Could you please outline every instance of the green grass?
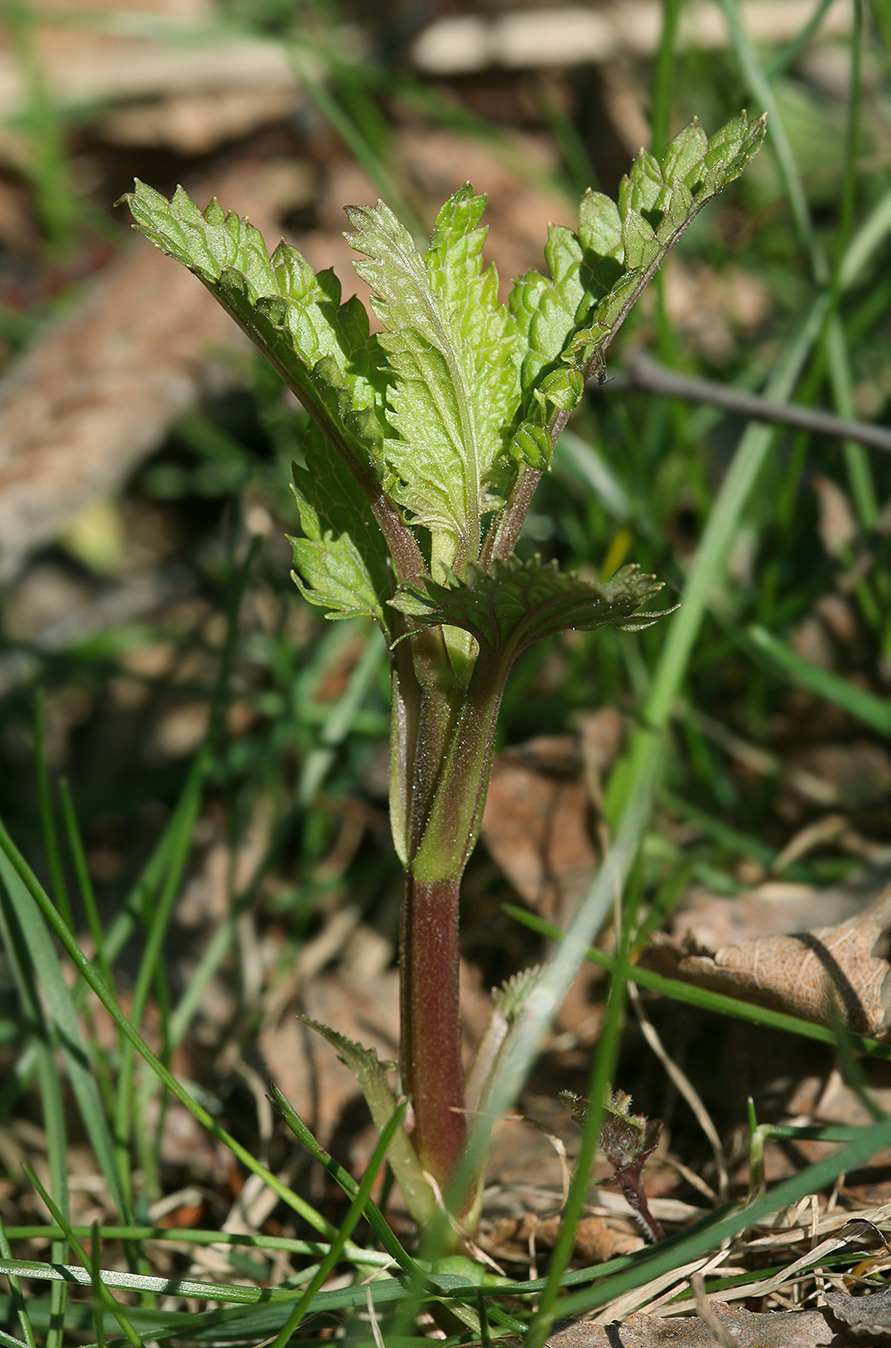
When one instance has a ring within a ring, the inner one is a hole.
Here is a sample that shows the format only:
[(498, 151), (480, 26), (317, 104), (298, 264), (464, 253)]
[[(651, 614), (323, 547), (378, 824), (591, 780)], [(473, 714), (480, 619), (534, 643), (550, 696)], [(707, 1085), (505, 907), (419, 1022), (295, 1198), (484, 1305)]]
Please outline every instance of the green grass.
[[(233, 519), (220, 549), (195, 565), (198, 584), (226, 617), (223, 635), (144, 622), (95, 635), (57, 654), (37, 653), (37, 674), (0, 707), (9, 771), (0, 773), (0, 931), (8, 1071), (0, 1091), (0, 1124), (36, 1110), (47, 1138), (43, 1221), (5, 1222), (0, 1234), (0, 1344), (243, 1344), (317, 1342), (333, 1329), (354, 1345), (374, 1342), (372, 1316), (387, 1346), (422, 1342), (418, 1313), (433, 1307), (454, 1343), (524, 1331), (527, 1348), (544, 1343), (554, 1316), (581, 1315), (743, 1233), (891, 1145), (888, 1119), (820, 1134), (833, 1151), (743, 1206), (721, 1211), (659, 1246), (589, 1269), (572, 1267), (571, 1238), (588, 1187), (581, 1168), (546, 1278), (481, 1284), (469, 1268), (450, 1272), (394, 1234), (371, 1194), (382, 1147), (358, 1181), (319, 1148), (283, 1097), (273, 1096), (281, 1133), (344, 1193), (341, 1209), (324, 1207), (252, 1153), (250, 1128), (223, 1126), (223, 1103), (174, 1068), (208, 987), (219, 974), (239, 985), (239, 920), (253, 911), (282, 927), (282, 973), (313, 931), (322, 890), (317, 871), (337, 832), (330, 802), (357, 797), (387, 728), (385, 661), (380, 644), (346, 623), (321, 630), (256, 547), (245, 556), (238, 523), (257, 500), (293, 528), (285, 484), (296, 429), (260, 373), (251, 418), (264, 449), (263, 462), (227, 428), (193, 416), (182, 426), (176, 456), (149, 469), (143, 486), (164, 509), (197, 499)], [(860, 448), (605, 386), (577, 416), (532, 516), (528, 546), (595, 574), (628, 558), (661, 575), (681, 610), (640, 637), (580, 635), (525, 659), (506, 695), (503, 742), (571, 727), (576, 711), (617, 704), (635, 727), (606, 784), (611, 856), (554, 953), (498, 1086), (498, 1110), (517, 1101), (551, 1013), (586, 957), (608, 970), (611, 994), (589, 1085), (592, 1102), (622, 1066), (625, 981), (708, 1015), (727, 1015), (783, 1035), (791, 1056), (802, 1040), (826, 1045), (855, 1080), (861, 1063), (889, 1057), (885, 1045), (838, 1042), (834, 1031), (654, 975), (628, 959), (670, 914), (691, 876), (737, 893), (740, 862), (769, 870), (787, 839), (772, 810), (777, 774), (754, 785), (740, 775), (713, 725), (774, 755), (772, 725), (804, 705), (842, 740), (887, 747), (891, 725), (884, 666), (891, 651), (889, 543), (881, 518), (891, 465)], [(666, 364), (851, 418), (869, 390), (889, 388), (891, 278), (883, 264), (891, 218), (885, 171), (889, 27), (879, 5), (867, 6), (849, 44), (843, 131), (823, 137), (827, 112), (796, 64), (796, 41), (772, 51), (752, 43), (733, 0), (723, 0), (730, 45), (718, 56), (670, 49), (681, 2), (665, 7), (665, 34), (650, 69), (652, 126), (658, 142), (697, 112), (710, 130), (742, 107), (771, 111), (768, 147), (726, 202), (713, 207), (684, 241), (684, 255), (727, 277), (733, 269), (763, 286), (773, 302), (766, 324), (735, 337), (719, 363), (675, 331), (665, 287), (637, 333)], [(393, 122), (406, 113), (501, 144), (507, 164), (517, 152), (458, 96), (372, 62), (360, 69), (330, 51), (340, 12), (330, 4), (310, 94), (343, 143), (394, 205), (421, 207), (399, 161)], [(207, 733), (189, 761), (148, 768), (134, 788), (95, 774), (56, 784), (51, 731), (62, 699), (78, 695), (96, 712), (109, 685), (120, 680), (149, 699), (194, 699), (207, 709)], [(159, 1129), (146, 1125), (150, 1104), (174, 1101), (278, 1197), (289, 1235), (160, 1228), (147, 1213), (163, 1192)], [(267, 842), (246, 877), (230, 877), (227, 909), (181, 992), (169, 984), (165, 958), (202, 823), (212, 812), (234, 857), (262, 812)], [(31, 176), (48, 247), (66, 240), (64, 128), (32, 66), (27, 130), (39, 145)], [(164, 819), (113, 905), (90, 860), (103, 828), (131, 828), (148, 808)], [(532, 75), (529, 85), (562, 157), (562, 184), (572, 193), (598, 146)], [(856, 637), (826, 670), (801, 655), (795, 635), (827, 597), (844, 600)], [(95, 1229), (71, 1224), (71, 1147), (84, 1141), (114, 1220)], [(846, 494), (855, 536), (834, 556), (822, 546), (812, 482), (820, 473)], [(360, 848), (347, 882), (370, 911), (385, 904), (397, 877), (382, 848)], [(189, 671), (183, 678), (135, 673), (127, 655), (170, 642)], [(839, 804), (875, 842), (889, 822), (880, 795), (850, 802)], [(214, 1279), (190, 1276), (184, 1248), (225, 1247), (230, 1271)], [(615, 958), (591, 944), (612, 912), (617, 887), (627, 896)], [(844, 854), (796, 862), (795, 879), (817, 884), (851, 864)], [(294, 8), (271, 6), (267, 26), (295, 51)], [(289, 1275), (267, 1287), (267, 1257), (287, 1255)], [(676, 845), (665, 819), (682, 818), (696, 840)], [(594, 1151), (598, 1112), (590, 1109), (581, 1156)], [(172, 1241), (184, 1275), (157, 1272)], [(114, 1049), (99, 1044), (98, 1014), (113, 1026)], [(515, 908), (512, 915), (546, 937), (557, 933)], [(248, 1004), (244, 1034), (255, 1034), (260, 1008)], [(27, 5), (17, 7), (21, 42), (29, 42)], [(190, 1310), (167, 1308), (170, 1296), (190, 1299)], [(325, 1287), (334, 1269), (351, 1285)]]

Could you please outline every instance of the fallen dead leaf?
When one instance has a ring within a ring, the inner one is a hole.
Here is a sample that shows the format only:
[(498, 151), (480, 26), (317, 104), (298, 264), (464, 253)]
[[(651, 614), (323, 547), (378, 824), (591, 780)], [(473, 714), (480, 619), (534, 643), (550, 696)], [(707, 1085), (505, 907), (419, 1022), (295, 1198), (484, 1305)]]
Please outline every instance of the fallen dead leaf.
[(880, 1291), (867, 1293), (857, 1296), (828, 1289), (824, 1295), (833, 1320), (843, 1330), (856, 1336), (861, 1343), (869, 1342), (873, 1344), (891, 1342), (891, 1289), (886, 1288)]
[[(541, 1218), (535, 1213), (530, 1211), (520, 1218), (503, 1218), (492, 1224), (486, 1235), (486, 1250), (498, 1259), (507, 1261), (528, 1256), (530, 1249), (551, 1250), (556, 1243), (562, 1223), (560, 1215)], [(618, 1229), (601, 1216), (584, 1216), (579, 1222), (574, 1235), (573, 1255), (585, 1264), (600, 1263), (643, 1247), (642, 1237)]]
[(887, 957), (891, 924), (891, 883), (868, 908), (838, 925), (745, 941), (711, 952), (696, 945), (689, 937), (678, 943), (664, 936), (654, 938), (643, 959), (647, 966), (677, 978), (808, 1019), (832, 1025), (839, 1007), (849, 1030), (881, 1040), (891, 1038), (891, 969)]
[(688, 938), (698, 946), (711, 951), (768, 936), (787, 935), (819, 927), (835, 926), (857, 916), (874, 903), (891, 880), (891, 850), (883, 849), (872, 861), (836, 884), (817, 891), (810, 885), (770, 879), (751, 891), (729, 898), (702, 887), (692, 888), (673, 916), (670, 931), (675, 943)]
[(598, 861), (588, 820), (589, 805), (578, 738), (574, 736), (542, 736), (499, 754), (493, 765), (481, 834), (488, 850), (522, 898), (550, 921), (561, 922), (588, 884)]

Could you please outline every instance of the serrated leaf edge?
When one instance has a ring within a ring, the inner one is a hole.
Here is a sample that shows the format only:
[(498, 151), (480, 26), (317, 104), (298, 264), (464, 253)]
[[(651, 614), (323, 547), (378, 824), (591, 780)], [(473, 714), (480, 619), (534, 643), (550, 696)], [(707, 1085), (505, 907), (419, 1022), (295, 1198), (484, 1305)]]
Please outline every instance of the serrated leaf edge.
[[(375, 1049), (364, 1046), (309, 1016), (303, 1015), (300, 1019), (324, 1038), (335, 1050), (357, 1079), (375, 1124), (380, 1132), (389, 1121), (397, 1102), (386, 1078), (386, 1072), (396, 1066), (380, 1061)], [(404, 1127), (400, 1126), (395, 1133), (389, 1149), (388, 1158), (412, 1217), (425, 1230), (437, 1212), (436, 1197), (424, 1174), (419, 1158)]]

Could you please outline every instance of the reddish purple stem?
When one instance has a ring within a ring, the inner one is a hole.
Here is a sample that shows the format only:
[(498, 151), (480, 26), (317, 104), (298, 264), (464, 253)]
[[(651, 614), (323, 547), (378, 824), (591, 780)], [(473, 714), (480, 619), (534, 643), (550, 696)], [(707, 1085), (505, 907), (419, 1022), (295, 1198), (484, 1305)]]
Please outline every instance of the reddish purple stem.
[(403, 965), (401, 973), (402, 1017), (402, 1070), (404, 1090), (412, 1096), (416, 1125), (414, 1141), (422, 1164), (442, 1187), (454, 1173), (466, 1138), (459, 1004), (458, 919), (460, 878), (424, 883), (406, 873), (403, 896), (401, 945)]

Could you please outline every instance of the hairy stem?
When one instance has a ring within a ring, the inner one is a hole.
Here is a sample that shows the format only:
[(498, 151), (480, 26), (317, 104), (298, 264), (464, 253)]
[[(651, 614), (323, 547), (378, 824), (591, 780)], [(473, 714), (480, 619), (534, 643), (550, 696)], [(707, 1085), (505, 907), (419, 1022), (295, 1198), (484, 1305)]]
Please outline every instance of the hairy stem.
[[(464, 668), (457, 670), (442, 629), (417, 633), (411, 638), (412, 660), (406, 661), (407, 641), (394, 651), (393, 682), (400, 685), (398, 706), (412, 709), (395, 730), (391, 765), (392, 815), (399, 823), (405, 870), (400, 939), (401, 1068), (404, 1088), (412, 1097), (415, 1120), (414, 1143), (423, 1167), (447, 1193), (467, 1139), (459, 1003), (459, 899), (461, 878), (478, 833), (490, 767), (494, 729), (506, 673), (486, 649)], [(476, 1195), (471, 1191), (455, 1200), (458, 1216), (467, 1214)], [(410, 744), (400, 739), (400, 730), (411, 733)]]
[(458, 921), (460, 876), (429, 882), (420, 881), (409, 872), (405, 874), (401, 927), (401, 953), (402, 1071), (404, 1088), (412, 1096), (415, 1118), (415, 1146), (423, 1166), (445, 1191), (458, 1163), (466, 1136), (459, 1000)]
[(511, 490), (505, 506), (492, 522), (485, 539), (480, 557), (480, 564), (487, 570), (495, 558), (503, 560), (510, 556), (516, 545), (535, 491), (542, 476), (539, 470), (526, 466), (520, 473)]

